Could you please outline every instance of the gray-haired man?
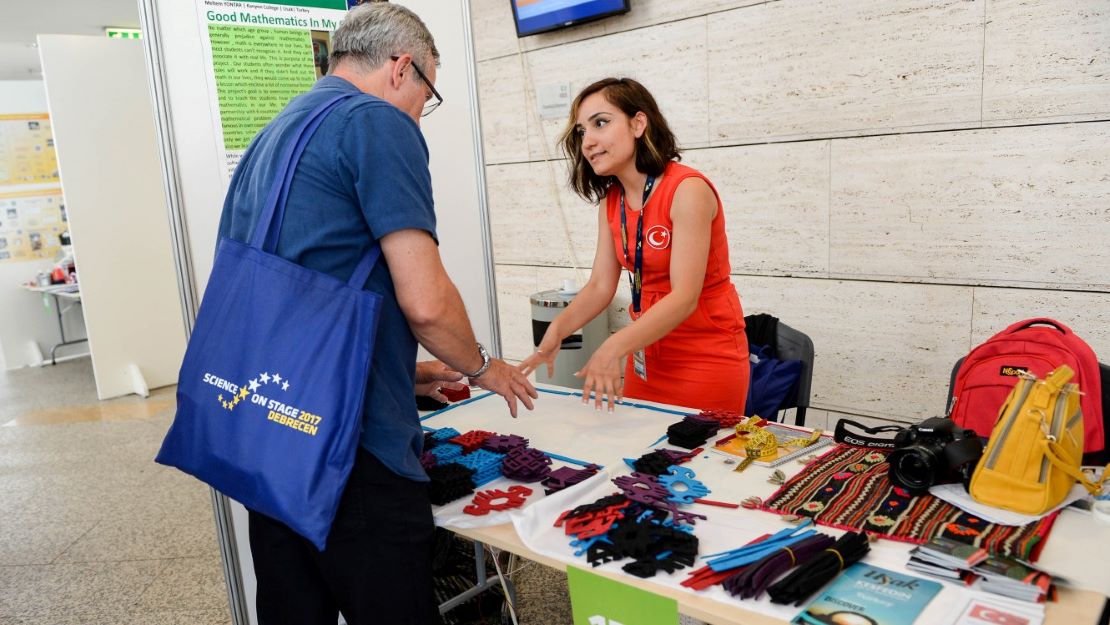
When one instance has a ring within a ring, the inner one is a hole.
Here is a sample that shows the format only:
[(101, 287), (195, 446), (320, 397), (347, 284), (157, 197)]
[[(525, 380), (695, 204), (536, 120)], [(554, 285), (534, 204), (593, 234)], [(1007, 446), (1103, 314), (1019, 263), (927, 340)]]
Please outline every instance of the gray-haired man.
[(385, 296), (366, 393), (360, 450), (323, 553), (282, 524), (252, 511), (250, 518), (250, 541), (258, 585), (257, 604), (260, 624), (334, 625), (340, 611), (348, 623), (419, 624), (439, 622), (431, 591), (432, 517), (419, 456), (423, 441), (414, 400), (414, 383), (429, 382), (430, 367), (415, 368), (417, 342), (473, 382), (504, 397), (514, 417), (519, 399), (531, 410), (536, 391), (518, 369), (491, 357), (476, 342), (459, 293), (443, 269), (437, 246), (427, 147), (418, 127), (419, 119), (442, 101), (434, 87), (439, 53), (425, 25), (410, 10), (389, 3), (371, 3), (354, 8), (334, 35), (328, 74), (309, 92), (294, 99), (256, 138), (238, 166), (225, 202), (219, 234), (242, 241), (248, 237), (272, 180), (275, 160), (306, 113), (330, 97), (346, 92), (367, 94), (347, 99), (325, 119), (307, 145), (294, 176), (276, 254), (296, 263), (346, 280), (359, 260), (377, 239), (384, 255), (365, 287)]

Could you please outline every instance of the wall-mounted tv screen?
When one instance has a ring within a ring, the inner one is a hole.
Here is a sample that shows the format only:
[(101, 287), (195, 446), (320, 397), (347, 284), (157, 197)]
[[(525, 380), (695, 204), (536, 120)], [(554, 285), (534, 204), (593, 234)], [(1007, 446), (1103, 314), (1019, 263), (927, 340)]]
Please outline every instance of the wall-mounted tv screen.
[(566, 27), (629, 11), (629, 0), (510, 0), (513, 9), (516, 29), (518, 37), (523, 37)]

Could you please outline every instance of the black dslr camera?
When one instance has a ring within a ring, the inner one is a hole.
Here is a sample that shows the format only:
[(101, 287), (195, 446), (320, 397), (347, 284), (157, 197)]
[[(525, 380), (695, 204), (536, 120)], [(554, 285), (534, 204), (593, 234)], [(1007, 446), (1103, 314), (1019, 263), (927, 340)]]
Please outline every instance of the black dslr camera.
[(983, 452), (982, 442), (973, 430), (960, 428), (948, 418), (933, 417), (899, 431), (894, 438), (894, 450), (888, 456), (890, 482), (916, 495), (925, 493), (933, 485), (946, 483), (961, 482), (966, 488), (977, 463)]

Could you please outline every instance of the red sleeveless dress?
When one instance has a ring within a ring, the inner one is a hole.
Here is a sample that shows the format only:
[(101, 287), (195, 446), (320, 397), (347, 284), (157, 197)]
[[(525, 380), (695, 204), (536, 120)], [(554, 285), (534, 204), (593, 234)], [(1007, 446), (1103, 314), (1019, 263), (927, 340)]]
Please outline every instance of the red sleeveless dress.
[[(730, 280), (730, 267), (723, 206), (712, 183), (698, 171), (672, 161), (667, 167), (644, 208), (644, 231), (641, 315), (670, 292), (669, 266), (672, 247), (683, 243), (672, 239), (671, 203), (678, 185), (687, 178), (696, 177), (706, 181), (717, 196), (717, 212), (711, 224), (711, 240), (704, 282), (695, 312), (663, 338), (645, 348), (647, 382), (634, 373), (632, 357), (627, 358), (623, 396), (695, 408), (743, 411), (746, 399), (750, 369), (744, 317), (737, 292)], [(632, 269), (632, 259), (625, 259), (621, 240), (620, 187), (614, 183), (606, 199), (607, 216), (619, 263), (628, 270)], [(638, 212), (626, 209), (629, 254), (634, 255)], [(634, 322), (639, 317), (629, 307)]]

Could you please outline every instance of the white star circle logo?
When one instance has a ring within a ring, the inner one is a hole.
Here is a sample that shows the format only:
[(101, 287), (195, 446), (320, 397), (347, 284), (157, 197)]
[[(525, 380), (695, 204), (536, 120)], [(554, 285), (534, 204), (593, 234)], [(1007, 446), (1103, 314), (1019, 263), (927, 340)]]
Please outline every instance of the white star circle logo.
[(667, 228), (661, 225), (656, 225), (649, 229), (646, 236), (646, 241), (651, 248), (661, 250), (666, 249), (670, 244), (671, 233)]

